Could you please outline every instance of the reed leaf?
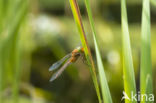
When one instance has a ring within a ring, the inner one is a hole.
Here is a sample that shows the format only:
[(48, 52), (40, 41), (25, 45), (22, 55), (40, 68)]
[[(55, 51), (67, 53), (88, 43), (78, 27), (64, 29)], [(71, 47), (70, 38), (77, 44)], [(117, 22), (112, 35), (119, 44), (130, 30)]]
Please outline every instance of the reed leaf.
[(92, 56), (90, 50), (86, 36), (82, 22), (81, 15), (79, 9), (79, 7), (77, 3), (77, 0), (69, 0), (73, 15), (78, 29), (80, 36), (80, 40), (81, 38), (82, 45), (84, 48), (85, 55), (89, 66), (90, 68), (90, 70), (93, 81), (96, 91), (98, 97), (99, 103), (103, 103), (101, 101), (101, 96), (99, 87), (96, 74), (95, 67)]
[(101, 86), (100, 84), (102, 92), (103, 100), (104, 103), (112, 103), (112, 100), (110, 92), (107, 81), (104, 70), (104, 67), (102, 61), (101, 55), (99, 49), (98, 43), (97, 42), (96, 33), (93, 20), (91, 9), (90, 5), (89, 0), (85, 0), (85, 4), (86, 6), (89, 19), (89, 21), (90, 23), (93, 36), (94, 43), (96, 54), (96, 56), (98, 68), (100, 78), (100, 82)]
[[(150, 23), (150, 1), (148, 0), (143, 0), (143, 4), (141, 5), (143, 5), (142, 14), (142, 26), (141, 30), (142, 28), (141, 39), (141, 69), (140, 67), (141, 72), (140, 79), (141, 79), (140, 84), (141, 82), (140, 89), (141, 87), (141, 92), (142, 96), (144, 94), (152, 94), (153, 89), (152, 82), (152, 70), (151, 53), (151, 40)], [(144, 97), (142, 102), (141, 100), (141, 103), (148, 103), (150, 102), (146, 102), (145, 98)]]
[[(131, 99), (131, 93), (132, 91), (135, 95), (136, 93), (136, 86), (135, 81), (134, 70), (132, 56), (131, 49), (130, 40), (128, 26), (127, 16), (126, 5), (126, 0), (121, 0), (121, 13), (122, 29), (122, 42), (123, 48), (122, 46), (123, 52), (123, 67), (124, 83), (124, 88), (125, 92), (130, 99)], [(127, 99), (125, 99), (125, 103), (136, 103), (135, 99), (134, 101), (131, 101)]]
[[(19, 69), (20, 63), (20, 49), (19, 45), (20, 45), (19, 41), (20, 39), (19, 30), (25, 16), (27, 10), (28, 4), (28, 0), (23, 0), (25, 1), (20, 0), (16, 0), (14, 1), (10, 0), (5, 4), (5, 7), (6, 11), (8, 12), (2, 15), (1, 13), (1, 19), (0, 19), (2, 22), (3, 20), (2, 25), (0, 28), (1, 29), (0, 34), (0, 85), (1, 83), (0, 90), (0, 98), (3, 95), (3, 90), (6, 89), (8, 83), (11, 85), (13, 101), (14, 103), (18, 103), (18, 99), (19, 97), (18, 95), (19, 91), (20, 73), (20, 67)], [(4, 3), (4, 0), (0, 0), (1, 2), (0, 3)], [(0, 99), (0, 103), (1, 102), (3, 98), (1, 98)], [(12, 5), (9, 3), (14, 2)], [(14, 16), (14, 20), (12, 20), (13, 18)], [(17, 8), (18, 7), (20, 8)]]

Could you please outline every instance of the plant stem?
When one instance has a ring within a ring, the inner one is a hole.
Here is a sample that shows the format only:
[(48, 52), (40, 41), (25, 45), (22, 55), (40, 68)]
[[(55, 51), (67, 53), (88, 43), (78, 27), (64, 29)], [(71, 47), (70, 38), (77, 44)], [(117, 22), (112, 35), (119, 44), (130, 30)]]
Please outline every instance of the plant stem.
[(69, 0), (73, 14), (75, 21), (77, 25), (77, 26), (80, 36), (82, 44), (82, 45), (84, 48), (85, 55), (88, 63), (90, 67), (90, 70), (93, 81), (96, 91), (98, 97), (99, 103), (103, 103), (101, 101), (101, 96), (99, 87), (96, 74), (95, 67), (92, 56), (90, 50), (87, 40), (83, 25), (81, 17), (80, 12), (78, 5), (77, 0)]

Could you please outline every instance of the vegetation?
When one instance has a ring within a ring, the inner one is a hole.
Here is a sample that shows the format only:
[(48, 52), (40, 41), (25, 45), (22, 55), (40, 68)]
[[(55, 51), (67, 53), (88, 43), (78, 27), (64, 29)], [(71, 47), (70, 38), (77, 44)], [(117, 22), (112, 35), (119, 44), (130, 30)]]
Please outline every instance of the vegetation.
[[(146, 96), (142, 98), (141, 95), (150, 94), (156, 94), (155, 86), (156, 84), (155, 75), (156, 71), (155, 67), (156, 63), (156, 51), (155, 47), (156, 43), (154, 34), (156, 33), (155, 26), (155, 12), (156, 2), (153, 0), (144, 0), (140, 1), (132, 0), (119, 0), (121, 1), (107, 0), (104, 1), (100, 0), (71, 0), (67, 1), (59, 0), (0, 0), (0, 78), (0, 103), (46, 103), (50, 102), (65, 103), (117, 103), (121, 102), (130, 103), (137, 103), (138, 100), (142, 103), (153, 103), (155, 102), (148, 101)], [(69, 66), (63, 74), (57, 79), (50, 84), (49, 80), (53, 72), (51, 74), (48, 70), (51, 65), (58, 60), (63, 57), (77, 47), (80, 41), (84, 50), (87, 63), (81, 59), (80, 59), (75, 63)], [(132, 93), (140, 96), (140, 100), (138, 98), (133, 101)], [(122, 97), (126, 94), (130, 99), (124, 98)]]

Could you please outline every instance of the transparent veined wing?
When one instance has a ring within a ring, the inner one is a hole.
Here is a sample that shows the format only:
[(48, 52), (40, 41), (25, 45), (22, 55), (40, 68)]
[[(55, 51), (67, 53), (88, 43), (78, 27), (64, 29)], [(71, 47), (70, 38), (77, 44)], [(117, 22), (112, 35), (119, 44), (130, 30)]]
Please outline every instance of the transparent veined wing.
[(71, 53), (67, 55), (60, 60), (53, 64), (49, 69), (49, 71), (52, 71), (56, 69), (61, 66), (62, 63), (66, 60), (71, 57)]
[(68, 66), (72, 63), (70, 60), (70, 58), (57, 72), (53, 75), (52, 76), (50, 80), (50, 82), (54, 81), (57, 77), (59, 77), (62, 73), (67, 67)]

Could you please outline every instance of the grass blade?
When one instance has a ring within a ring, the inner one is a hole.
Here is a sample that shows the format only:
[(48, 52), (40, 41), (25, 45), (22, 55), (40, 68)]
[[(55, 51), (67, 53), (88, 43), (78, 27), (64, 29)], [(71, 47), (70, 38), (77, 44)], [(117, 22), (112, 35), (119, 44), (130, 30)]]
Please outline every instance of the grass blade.
[[(126, 7), (126, 3), (125, 1), (127, 0), (121, 0), (121, 13), (122, 29), (122, 37), (123, 53), (123, 67), (124, 83), (124, 88), (125, 92), (130, 99), (131, 97), (131, 92), (133, 92), (133, 94), (136, 94), (136, 88), (135, 81), (134, 70), (132, 56), (130, 42), (129, 32), (128, 28), (127, 15)], [(136, 101), (130, 101), (127, 99), (125, 99), (125, 102), (128, 103), (136, 103)]]
[(21, 23), (23, 23), (23, 20), (26, 15), (28, 4), (28, 0), (24, 1), (23, 1), (20, 8), (22, 8), (19, 11), (18, 15), (19, 14), (18, 16), (17, 14), (17, 18), (14, 24), (16, 25), (13, 25), (13, 29), (10, 28), (12, 34), (10, 34), (10, 36), (12, 39), (12, 45), (11, 50), (12, 48), (11, 56), (12, 54), (12, 60), (11, 62), (15, 70), (13, 85), (13, 93), (14, 103), (17, 103), (19, 98), (19, 91), (20, 75), (20, 53), (21, 55), (20, 46), (20, 42), (19, 40), (20, 36), (18, 32), (15, 30), (19, 30)]
[[(151, 94), (153, 90), (152, 83), (152, 70), (151, 55), (151, 40), (150, 25), (150, 5), (149, 0), (143, 0), (142, 18), (142, 27), (141, 42), (142, 40), (141, 47), (141, 76), (140, 74), (141, 82), (140, 80), (141, 86), (141, 94), (149, 94), (147, 93)], [(144, 100), (140, 103), (145, 103), (145, 98), (142, 99)]]
[[(19, 95), (18, 96), (19, 91), (20, 73), (20, 52), (21, 54), (20, 47), (20, 38), (19, 31), (24, 18), (27, 11), (28, 4), (28, 0), (23, 1), (19, 0), (18, 1), (20, 2), (14, 2), (14, 4), (9, 6), (8, 1), (6, 5), (7, 9), (12, 7), (14, 8), (10, 10), (13, 10), (14, 12), (9, 11), (11, 13), (8, 18), (7, 16), (9, 15), (0, 15), (3, 16), (3, 20), (2, 25), (4, 25), (5, 26), (1, 29), (2, 31), (1, 33), (0, 31), (1, 36), (0, 34), (0, 74), (3, 74), (1, 75), (0, 76), (0, 85), (1, 83), (0, 90), (0, 96), (2, 96), (3, 90), (6, 89), (7, 84), (9, 83), (12, 90), (12, 91), (11, 95), (14, 103), (18, 103)], [(14, 7), (16, 7), (16, 8), (17, 4), (20, 9), (15, 9)], [(14, 19), (12, 22), (12, 18), (10, 17), (14, 17)], [(1, 102), (3, 98), (0, 98), (0, 102)], [(7, 22), (10, 21), (9, 23)]]
[(107, 82), (106, 75), (105, 77), (104, 67), (102, 61), (101, 56), (97, 42), (96, 33), (93, 20), (91, 9), (90, 5), (89, 0), (85, 0), (85, 4), (86, 6), (89, 19), (90, 25), (91, 23), (91, 28), (93, 33), (93, 37), (96, 53), (96, 55), (98, 68), (100, 79), (100, 81), (102, 93), (104, 103), (112, 103), (112, 99), (111, 96)]
[(78, 30), (80, 35), (81, 41), (84, 48), (86, 58), (88, 63), (90, 67), (90, 70), (91, 74), (94, 84), (96, 91), (98, 97), (99, 103), (101, 103), (101, 98), (100, 91), (97, 79), (95, 68), (94, 64), (90, 50), (90, 48), (89, 48), (85, 33), (82, 22), (80, 13), (78, 5), (76, 0), (69, 0), (73, 14), (75, 21), (77, 25)]

